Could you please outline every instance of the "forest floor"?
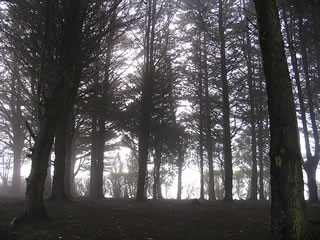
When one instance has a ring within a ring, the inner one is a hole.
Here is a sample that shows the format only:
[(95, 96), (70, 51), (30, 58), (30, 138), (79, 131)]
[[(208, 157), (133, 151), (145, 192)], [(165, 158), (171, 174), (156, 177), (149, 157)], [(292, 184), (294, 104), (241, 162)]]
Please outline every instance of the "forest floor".
[[(14, 240), (67, 239), (110, 240), (205, 240), (209, 239), (220, 240), (244, 240), (257, 239), (261, 240), (270, 239), (270, 201), (234, 201), (230, 203), (219, 201), (171, 200), (154, 201), (150, 200), (142, 203), (128, 199), (106, 199), (97, 201), (86, 199), (78, 199), (68, 202), (46, 201), (46, 208), (52, 220), (49, 222), (22, 224), (13, 227), (9, 227), (11, 221), (22, 212), (24, 204), (23, 196), (5, 196), (0, 196), (0, 240)], [(313, 239), (320, 239), (320, 205), (308, 206), (309, 230)]]

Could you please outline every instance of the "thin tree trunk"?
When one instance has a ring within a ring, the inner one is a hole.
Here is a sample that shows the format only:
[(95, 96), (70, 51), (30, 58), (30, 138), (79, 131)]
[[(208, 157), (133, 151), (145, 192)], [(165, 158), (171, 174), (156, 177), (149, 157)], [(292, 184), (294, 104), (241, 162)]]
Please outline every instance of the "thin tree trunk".
[[(305, 143), (306, 154), (307, 160), (305, 164), (305, 168), (308, 178), (309, 198), (310, 202), (315, 203), (319, 201), (317, 194), (316, 176), (316, 172), (318, 161), (313, 158), (318, 156), (312, 156), (310, 145), (310, 141), (306, 115), (306, 109), (303, 96), (304, 94), (302, 89), (301, 84), (300, 76), (298, 68), (298, 62), (296, 56), (296, 52), (293, 44), (291, 35), (289, 27), (287, 21), (287, 17), (285, 9), (283, 12), (283, 19), (284, 19), (287, 38), (288, 45), (291, 58), (291, 63), (293, 67), (296, 84), (298, 92), (298, 96), (302, 123)], [(306, 70), (304, 74), (308, 74), (308, 70)], [(305, 57), (306, 52), (302, 55)], [(299, 34), (302, 34), (301, 30)], [(314, 111), (311, 108), (310, 111)], [(302, 27), (300, 23), (300, 27)]]
[(232, 164), (231, 136), (230, 129), (230, 111), (229, 94), (229, 90), (227, 77), (226, 58), (226, 48), (224, 23), (223, 18), (224, 20), (223, 7), (223, 1), (219, 0), (219, 26), (220, 48), (220, 53), (221, 57), (220, 62), (221, 75), (222, 85), (223, 115), (223, 143), (225, 178), (224, 184), (225, 190), (225, 201), (232, 201), (233, 198), (232, 193), (232, 181), (233, 177)]
[(66, 163), (65, 182), (65, 190), (68, 198), (71, 199), (73, 198), (73, 179), (72, 177), (74, 173), (74, 164), (72, 167), (72, 164), (74, 152), (73, 144), (74, 140), (73, 141), (74, 135), (74, 113), (73, 106), (72, 106), (67, 124), (67, 128), (66, 147), (67, 152), (66, 155)]
[(104, 181), (103, 177), (104, 169), (104, 162), (105, 142), (105, 131), (106, 133), (105, 124), (106, 120), (105, 115), (105, 111), (104, 108), (100, 114), (100, 117), (98, 121), (99, 129), (98, 133), (97, 146), (97, 170), (96, 175), (97, 173), (96, 191), (96, 198), (104, 198), (103, 189)]
[(253, 200), (257, 200), (257, 192), (258, 188), (257, 181), (257, 154), (256, 149), (257, 145), (256, 140), (256, 127), (255, 106), (255, 88), (253, 78), (252, 62), (251, 49), (251, 42), (250, 37), (248, 31), (246, 34), (246, 59), (248, 71), (248, 80), (249, 94), (250, 116), (250, 123), (251, 145), (251, 151), (252, 167), (251, 182), (251, 186), (250, 199)]
[[(307, 100), (308, 104), (312, 130), (313, 135), (315, 144), (315, 150), (314, 156), (311, 156), (311, 152), (309, 152), (309, 158), (307, 158), (306, 167), (305, 169), (308, 175), (312, 175), (308, 177), (309, 199), (310, 203), (319, 203), (319, 200), (317, 192), (316, 176), (317, 166), (319, 162), (320, 155), (319, 151), (320, 151), (319, 135), (317, 127), (316, 119), (314, 111), (314, 107), (313, 96), (311, 88), (309, 68), (309, 63), (306, 46), (305, 42), (305, 38), (303, 30), (303, 21), (302, 17), (298, 14), (298, 24), (300, 41), (300, 45), (302, 58), (303, 68), (305, 79)], [(311, 168), (315, 167), (315, 169)]]
[(74, 149), (75, 147), (73, 142), (72, 146), (72, 150), (73, 149), (71, 154), (70, 171), (70, 190), (71, 196), (75, 197), (77, 193), (75, 187), (75, 175), (76, 177), (75, 169), (76, 157)]
[(211, 112), (209, 90), (209, 76), (208, 72), (207, 55), (207, 45), (206, 36), (204, 36), (204, 69), (205, 73), (204, 77), (205, 99), (205, 115), (206, 143), (206, 147), (208, 158), (209, 179), (208, 186), (208, 190), (209, 200), (216, 200), (215, 194), (214, 183), (214, 177), (213, 156), (213, 151), (212, 130), (212, 122), (210, 112)]
[(199, 32), (198, 37), (200, 53), (199, 54), (199, 58), (198, 87), (199, 110), (199, 120), (198, 118), (199, 124), (199, 156), (200, 160), (199, 164), (200, 172), (200, 199), (204, 199), (204, 122), (205, 118), (203, 109), (204, 105), (203, 100), (203, 73), (202, 75), (203, 69), (203, 65), (202, 63), (203, 59), (202, 59), (201, 32)]
[(162, 143), (163, 145), (162, 138), (162, 129), (159, 130), (160, 133), (157, 133), (155, 137), (156, 138), (155, 143), (155, 147), (154, 166), (154, 177), (153, 194), (153, 198), (156, 199), (162, 199), (161, 189), (160, 174), (161, 161), (162, 151)]
[(303, 184), (303, 179), (301, 165), (302, 158), (300, 150), (299, 139), (295, 108), (290, 79), (281, 32), (278, 12), (275, 0), (254, 0), (258, 19), (261, 50), (262, 51), (264, 71), (267, 85), (268, 102), (270, 121), (271, 143), (270, 155), (271, 165), (271, 177), (272, 199), (271, 213), (272, 231), (272, 239), (301, 240), (306, 238), (307, 219), (306, 219)]
[(263, 106), (262, 87), (262, 76), (261, 76), (259, 81), (259, 85), (260, 93), (258, 99), (259, 104), (258, 113), (258, 140), (259, 164), (259, 198), (260, 200), (264, 200), (265, 199), (264, 192), (264, 166), (263, 161), (264, 155), (263, 148), (264, 144), (263, 133), (263, 118), (264, 120), (263, 111)]
[[(183, 158), (183, 154), (182, 151), (181, 146), (179, 146), (178, 153), (178, 164), (177, 162), (178, 168), (178, 177), (177, 194), (177, 199), (180, 200), (181, 200), (182, 188), (182, 172), (183, 160), (184, 162)], [(181, 144), (180, 142), (179, 144)]]

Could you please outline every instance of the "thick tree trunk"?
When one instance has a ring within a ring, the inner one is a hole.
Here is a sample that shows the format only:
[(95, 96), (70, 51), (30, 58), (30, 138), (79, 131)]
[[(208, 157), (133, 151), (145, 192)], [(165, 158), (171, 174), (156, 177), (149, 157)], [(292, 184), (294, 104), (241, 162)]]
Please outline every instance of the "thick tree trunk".
[(77, 93), (78, 88), (80, 83), (80, 78), (82, 70), (81, 66), (76, 66), (74, 71), (70, 73), (69, 77), (70, 77), (69, 81), (73, 83), (68, 90), (67, 96), (66, 103), (63, 107), (61, 114), (58, 121), (57, 126), (55, 137), (55, 150), (54, 173), (52, 185), (52, 194), (51, 199), (58, 200), (69, 200), (70, 195), (67, 194), (66, 187), (66, 172), (70, 172), (70, 166), (68, 163), (68, 168), (66, 168), (67, 158), (67, 154), (70, 150), (66, 148), (72, 146), (68, 142), (72, 141), (70, 134), (72, 122), (72, 114), (74, 103)]
[[(104, 137), (105, 125), (105, 120), (101, 119), (103, 117), (100, 113), (98, 118), (97, 110), (93, 112), (92, 125), (92, 135), (91, 156), (91, 160), (90, 183), (90, 187), (89, 196), (94, 199), (104, 198), (103, 189), (103, 168), (104, 164), (103, 162), (104, 158), (103, 153), (104, 155), (104, 149), (105, 141)], [(95, 96), (96, 100), (96, 107), (98, 107), (98, 96)]]
[(220, 62), (221, 75), (222, 85), (222, 97), (223, 105), (222, 109), (223, 115), (223, 142), (224, 162), (225, 182), (224, 180), (225, 194), (225, 201), (232, 201), (233, 198), (232, 193), (232, 185), (233, 185), (232, 181), (233, 177), (232, 164), (231, 136), (230, 129), (230, 111), (229, 94), (229, 90), (227, 77), (226, 58), (226, 48), (224, 23), (223, 18), (224, 20), (223, 7), (223, 1), (219, 0), (219, 27), (220, 49), (220, 53), (221, 57)]
[(272, 230), (272, 239), (301, 240), (306, 238), (306, 231), (307, 223), (305, 211), (305, 205), (303, 193), (303, 181), (301, 165), (302, 157), (301, 157), (295, 108), (290, 79), (281, 32), (278, 12), (275, 0), (255, 0), (255, 5), (258, 18), (261, 50), (262, 50), (264, 71), (266, 79), (270, 120), (271, 142), (270, 156), (271, 162), (271, 178), (272, 200), (271, 214)]
[(54, 200), (68, 200), (68, 198), (65, 189), (65, 174), (66, 152), (66, 136), (68, 116), (65, 105), (64, 108), (63, 112), (58, 121), (55, 136), (55, 151), (54, 170), (52, 186), (52, 192), (51, 199)]
[(54, 138), (57, 122), (61, 113), (61, 106), (66, 104), (66, 82), (67, 84), (66, 76), (63, 76), (58, 82), (55, 88), (52, 96), (49, 100), (48, 106), (40, 122), (39, 132), (36, 139), (32, 155), (32, 161), (31, 172), (27, 179), (27, 183), (25, 207), (25, 217), (30, 220), (37, 219), (44, 219), (48, 218), (43, 199), (44, 186), (47, 173), (48, 162)]

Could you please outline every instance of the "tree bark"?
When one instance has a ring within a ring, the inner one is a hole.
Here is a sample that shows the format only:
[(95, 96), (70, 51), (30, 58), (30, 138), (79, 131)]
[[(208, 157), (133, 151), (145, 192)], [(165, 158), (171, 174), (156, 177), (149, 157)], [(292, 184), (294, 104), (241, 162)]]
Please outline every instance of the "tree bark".
[(267, 87), (268, 101), (270, 121), (271, 143), (270, 155), (271, 165), (271, 178), (272, 200), (271, 212), (272, 232), (272, 239), (301, 240), (306, 238), (306, 232), (307, 224), (303, 191), (303, 181), (301, 165), (302, 158), (300, 150), (299, 139), (295, 108), (290, 79), (281, 32), (278, 12), (275, 0), (255, 0), (255, 6), (258, 19), (259, 31), (259, 37), (263, 59), (263, 64)]

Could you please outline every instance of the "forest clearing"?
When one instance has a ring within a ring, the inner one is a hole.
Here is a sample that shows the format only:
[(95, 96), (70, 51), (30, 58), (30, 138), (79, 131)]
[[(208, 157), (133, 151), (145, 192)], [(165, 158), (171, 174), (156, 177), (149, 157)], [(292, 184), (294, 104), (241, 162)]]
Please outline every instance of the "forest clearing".
[[(255, 239), (264, 240), (271, 239), (270, 222), (270, 201), (234, 201), (230, 203), (222, 201), (180, 200), (148, 200), (142, 203), (132, 199), (114, 199), (92, 200), (83, 198), (68, 202), (52, 201), (46, 201), (46, 206), (52, 222), (40, 222), (9, 228), (10, 221), (22, 211), (24, 204), (22, 197), (10, 197), (0, 196), (0, 240), (6, 240), (68, 239), (133, 240), (205, 240), (209, 239), (222, 240), (246, 240)], [(320, 205), (308, 206), (309, 230), (312, 239), (317, 240), (320, 236)]]

